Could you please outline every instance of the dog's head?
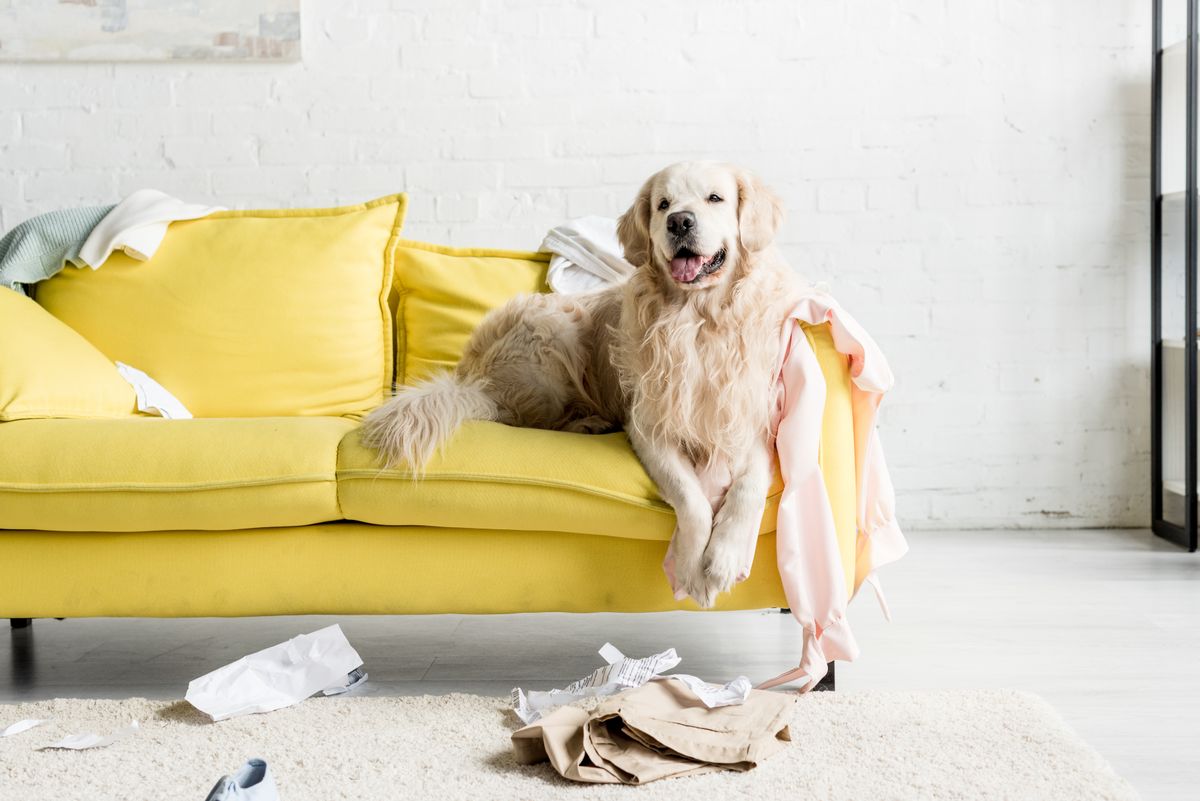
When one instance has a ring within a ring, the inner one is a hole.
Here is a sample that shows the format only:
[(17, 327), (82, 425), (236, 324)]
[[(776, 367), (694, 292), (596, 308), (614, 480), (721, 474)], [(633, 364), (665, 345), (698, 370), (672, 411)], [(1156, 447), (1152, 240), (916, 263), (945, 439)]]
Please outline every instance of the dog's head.
[(618, 220), (618, 236), (628, 261), (640, 268), (656, 269), (683, 290), (693, 290), (716, 286), (733, 273), (738, 261), (770, 245), (782, 218), (781, 201), (753, 175), (733, 166), (711, 162), (681, 162), (665, 168), (646, 181), (633, 204)]

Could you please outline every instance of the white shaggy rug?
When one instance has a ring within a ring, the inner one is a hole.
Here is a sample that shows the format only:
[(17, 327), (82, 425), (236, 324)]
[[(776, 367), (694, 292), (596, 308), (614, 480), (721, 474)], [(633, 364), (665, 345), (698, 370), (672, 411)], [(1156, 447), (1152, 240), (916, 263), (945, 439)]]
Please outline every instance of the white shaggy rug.
[[(641, 787), (572, 784), (559, 778), (547, 764), (520, 767), (512, 760), (508, 737), (519, 724), (504, 700), (471, 695), (315, 698), (288, 709), (213, 724), (184, 702), (83, 700), (66, 699), (0, 706), (0, 728), (24, 718), (53, 718), (52, 722), (0, 741), (0, 798), (24, 801), (138, 799), (202, 801), (214, 782), (252, 756), (264, 757), (275, 775), (282, 801), (406, 799), (612, 799), (650, 801), (687, 798), (720, 799), (923, 800), (1115, 801), (1138, 798), (1132, 789), (1037, 696), (1009, 691), (815, 693), (798, 699), (791, 747), (748, 773), (721, 773), (657, 782)], [(84, 751), (34, 750), (82, 730), (107, 735), (133, 720), (140, 720), (141, 731), (106, 748)]]

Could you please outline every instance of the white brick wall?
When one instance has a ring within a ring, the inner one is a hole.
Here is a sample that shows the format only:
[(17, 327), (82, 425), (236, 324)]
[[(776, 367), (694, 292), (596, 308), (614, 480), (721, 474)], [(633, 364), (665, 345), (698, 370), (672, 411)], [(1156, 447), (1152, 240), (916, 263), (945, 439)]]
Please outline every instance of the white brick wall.
[(220, 64), (0, 65), (0, 223), (6, 228), (34, 213), (60, 206), (108, 202), (141, 185), (234, 206), (342, 204), (406, 188), (413, 194), (408, 235), (451, 243), (534, 248), (547, 227), (571, 215), (620, 213), (646, 174), (680, 157), (722, 157), (758, 169), (785, 197), (789, 214), (781, 240), (794, 266), (826, 282), (887, 348), (900, 379), (882, 422), (905, 519), (913, 527), (1145, 525), (1148, 517), (1147, 264), (1149, 8), (1119, 0), (1051, 4), (1040, 0), (874, 0), (779, 2), (680, 2), (508, 0), (310, 0), (304, 7), (304, 63), (291, 65)]

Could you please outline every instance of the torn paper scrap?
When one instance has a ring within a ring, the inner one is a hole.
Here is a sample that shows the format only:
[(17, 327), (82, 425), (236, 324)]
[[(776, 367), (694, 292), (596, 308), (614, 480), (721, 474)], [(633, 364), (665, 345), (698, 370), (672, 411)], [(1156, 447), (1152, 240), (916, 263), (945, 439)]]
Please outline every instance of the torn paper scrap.
[(104, 736), (89, 732), (70, 735), (55, 743), (45, 746), (38, 750), (56, 749), (79, 750), (106, 747), (126, 738), (138, 731), (139, 725), (138, 721), (133, 720), (130, 725)]
[(511, 702), (515, 712), (527, 725), (540, 719), (546, 710), (589, 697), (610, 696), (627, 689), (639, 687), (651, 680), (673, 679), (683, 683), (709, 708), (745, 703), (752, 686), (748, 677), (740, 676), (725, 685), (711, 684), (689, 674), (663, 674), (681, 661), (674, 648), (641, 659), (630, 659), (610, 643), (606, 643), (598, 651), (608, 664), (563, 689), (524, 692), (521, 688), (513, 688), (511, 695)]
[(512, 702), (517, 715), (527, 724), (536, 721), (546, 710), (588, 697), (599, 697), (612, 695), (624, 689), (641, 686), (654, 677), (679, 664), (680, 660), (674, 648), (640, 659), (630, 659), (610, 643), (606, 643), (598, 651), (608, 664), (563, 689), (523, 692), (519, 687), (512, 690)]
[(680, 660), (674, 648), (640, 659), (629, 659), (609, 642), (598, 651), (608, 664), (563, 689), (525, 692), (519, 688), (513, 688), (511, 695), (512, 705), (517, 715), (527, 724), (537, 721), (546, 710), (588, 697), (598, 697), (611, 695), (628, 688), (641, 686), (654, 677), (679, 664)]
[(0, 737), (7, 737), (16, 735), (29, 730), (46, 722), (46, 719), (25, 719), (12, 724), (1, 731), (0, 732)]
[(303, 635), (247, 656), (192, 681), (185, 696), (186, 700), (216, 721), (246, 714), (268, 712), (295, 704), (330, 687), (347, 687), (350, 672), (363, 665), (363, 661), (348, 641), (337, 624)]
[(190, 419), (194, 416), (178, 399), (147, 374), (140, 370), (118, 361), (116, 367), (119, 373), (135, 390), (137, 407), (138, 411), (171, 419)]
[(749, 696), (752, 686), (748, 677), (740, 676), (724, 685), (708, 683), (695, 676), (686, 674), (672, 674), (665, 676), (656, 677), (656, 680), (676, 680), (686, 685), (697, 698), (708, 708), (713, 708), (740, 704), (745, 703)]
[(368, 674), (360, 667), (352, 671), (340, 680), (333, 686), (327, 688), (322, 691), (322, 695), (327, 696), (342, 694), (364, 683), (368, 679)]

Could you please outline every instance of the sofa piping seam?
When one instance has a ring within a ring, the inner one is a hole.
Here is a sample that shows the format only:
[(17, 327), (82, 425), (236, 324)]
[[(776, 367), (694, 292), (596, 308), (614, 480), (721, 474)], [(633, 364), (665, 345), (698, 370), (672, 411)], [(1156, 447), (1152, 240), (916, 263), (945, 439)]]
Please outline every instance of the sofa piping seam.
[(0, 493), (6, 492), (38, 494), (60, 492), (98, 492), (121, 491), (172, 492), (184, 492), (214, 490), (276, 485), (287, 485), (311, 483), (337, 482), (336, 472), (334, 475), (324, 474), (316, 474), (287, 477), (204, 483), (150, 484), (146, 483), (82, 484), (57, 484), (45, 485), (6, 483), (0, 483)]
[[(674, 508), (664, 501), (649, 501), (621, 493), (599, 490), (568, 482), (556, 482), (543, 479), (511, 478), (486, 474), (454, 474), (438, 475), (425, 472), (418, 481), (437, 481), (447, 483), (459, 481), (466, 483), (492, 483), (504, 485), (524, 485), (573, 491), (608, 499), (655, 511), (674, 514)], [(348, 469), (338, 471), (337, 481), (339, 485), (344, 481), (376, 479), (412, 481), (412, 474), (397, 473), (382, 475), (377, 470)], [(782, 490), (765, 496), (768, 502), (782, 494)]]

